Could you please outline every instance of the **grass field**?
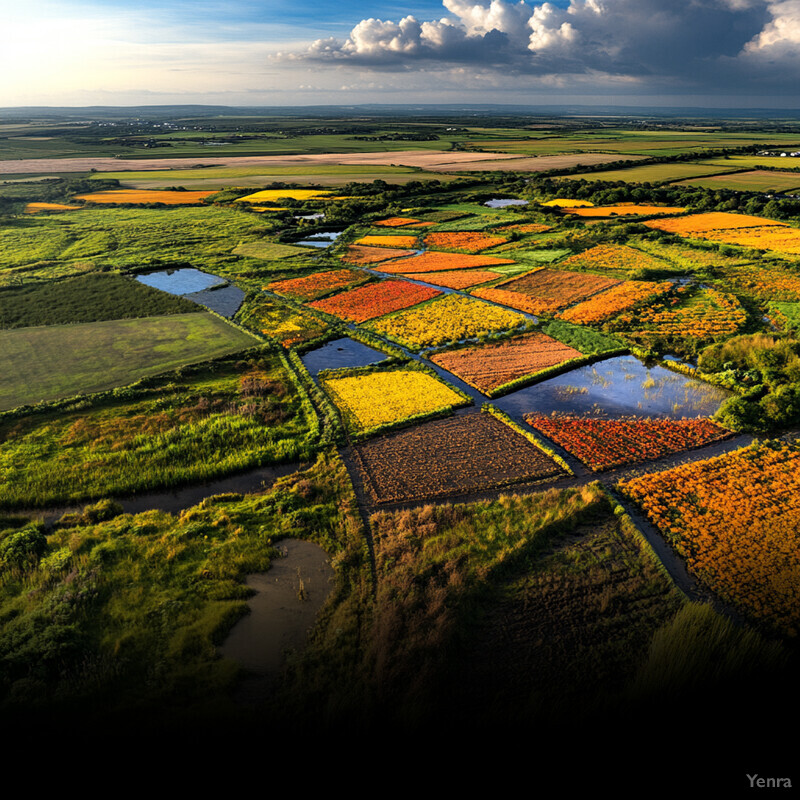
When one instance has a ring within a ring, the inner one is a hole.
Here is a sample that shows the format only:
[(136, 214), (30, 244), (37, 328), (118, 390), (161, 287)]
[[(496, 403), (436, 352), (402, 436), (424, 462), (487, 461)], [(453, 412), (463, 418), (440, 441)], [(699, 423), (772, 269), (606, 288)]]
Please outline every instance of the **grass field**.
[(632, 167), (625, 169), (576, 174), (563, 177), (567, 180), (645, 182), (656, 183), (676, 181), (682, 179), (713, 175), (730, 171), (739, 168), (731, 161), (726, 168), (721, 162), (717, 167), (708, 163), (699, 164), (681, 163), (652, 164)]
[(769, 170), (755, 170), (686, 180), (678, 182), (677, 185), (686, 185), (712, 189), (730, 189), (742, 191), (767, 192), (781, 192), (794, 190), (800, 188), (800, 173), (784, 172)]
[(130, 383), (142, 377), (170, 370), (185, 364), (203, 361), (254, 346), (258, 341), (206, 312), (140, 319), (18, 329), (0, 333), (0, 374), (4, 375), (0, 388), (0, 410), (112, 388)]
[(792, 169), (800, 169), (800, 158), (795, 157), (765, 156), (754, 156), (734, 155), (724, 159), (710, 159), (702, 163), (723, 166), (728, 166), (734, 169), (756, 169), (764, 167), (787, 170)]

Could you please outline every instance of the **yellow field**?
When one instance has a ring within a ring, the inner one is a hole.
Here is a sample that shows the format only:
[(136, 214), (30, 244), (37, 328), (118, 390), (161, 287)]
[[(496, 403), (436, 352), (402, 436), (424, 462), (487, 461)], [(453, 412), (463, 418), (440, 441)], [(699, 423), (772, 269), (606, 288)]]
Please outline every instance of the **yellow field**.
[(570, 208), (593, 207), (594, 204), (588, 201), (580, 200), (576, 200), (565, 198), (558, 198), (542, 203), (541, 205), (549, 207), (566, 208)]
[(217, 192), (215, 190), (205, 191), (173, 191), (126, 189), (121, 189), (78, 195), (74, 198), (88, 202), (107, 204), (141, 204), (160, 203), (168, 205), (187, 205), (200, 203), (205, 198)]
[(270, 189), (260, 191), (238, 199), (234, 202), (258, 203), (267, 202), (273, 202), (282, 198), (288, 198), (301, 201), (329, 196), (330, 192), (326, 191), (305, 189)]
[(396, 370), (387, 372), (376, 372), (338, 378), (323, 379), (323, 384), (336, 404), (355, 428), (363, 431), (395, 422), (422, 414), (426, 414), (466, 404), (464, 397), (436, 378), (426, 373), (412, 370)]

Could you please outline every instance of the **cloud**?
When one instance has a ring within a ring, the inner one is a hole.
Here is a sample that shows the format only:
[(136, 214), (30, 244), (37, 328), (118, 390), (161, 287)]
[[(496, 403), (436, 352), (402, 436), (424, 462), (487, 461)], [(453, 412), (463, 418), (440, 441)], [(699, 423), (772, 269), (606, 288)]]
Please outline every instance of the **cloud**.
[(426, 22), (409, 15), (397, 22), (370, 18), (357, 23), (346, 39), (319, 39), (303, 52), (292, 54), (291, 59), (388, 70), (448, 69), (457, 66), (498, 70), (509, 76), (528, 76), (563, 85), (566, 78), (578, 84), (624, 81), (659, 91), (707, 91), (719, 88), (735, 92), (796, 93), (800, 74), (800, 0), (569, 0), (567, 7), (530, 2), (442, 0), (447, 16)]

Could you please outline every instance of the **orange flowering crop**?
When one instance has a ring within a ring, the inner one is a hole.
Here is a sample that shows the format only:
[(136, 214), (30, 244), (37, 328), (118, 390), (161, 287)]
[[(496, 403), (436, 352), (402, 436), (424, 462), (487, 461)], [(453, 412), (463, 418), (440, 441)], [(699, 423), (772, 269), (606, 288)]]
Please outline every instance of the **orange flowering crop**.
[(669, 266), (659, 259), (632, 247), (621, 245), (599, 245), (565, 259), (560, 265), (566, 268), (578, 268), (592, 270), (619, 270), (630, 271), (643, 268), (662, 269)]
[(589, 324), (601, 322), (644, 301), (667, 293), (673, 288), (671, 283), (667, 282), (661, 283), (646, 281), (626, 281), (565, 310), (558, 315), (563, 319), (577, 324)]
[(623, 465), (639, 463), (708, 444), (728, 437), (731, 433), (707, 419), (653, 419), (633, 418), (609, 419), (560, 415), (548, 416), (532, 414), (525, 416), (526, 422), (583, 462), (593, 471), (597, 472)]
[(414, 273), (407, 276), (412, 278), (448, 288), (457, 289), (462, 289), (499, 279), (500, 275), (494, 272), (479, 270), (462, 270), (458, 271), (421, 273)]
[(620, 489), (641, 505), (647, 515), (687, 562), (689, 570), (726, 601), (735, 605), (748, 615), (789, 636), (796, 636), (800, 623), (800, 452), (795, 445), (761, 443), (704, 461), (685, 464), (664, 472), (647, 475), (621, 483)]
[(517, 263), (512, 260), (480, 255), (467, 255), (429, 251), (416, 256), (396, 260), (381, 266), (381, 272), (393, 273), (414, 274), (424, 272), (434, 272), (461, 269), (471, 269)]
[(381, 247), (371, 247), (359, 245), (349, 245), (346, 252), (341, 259), (343, 262), (357, 266), (370, 264), (413, 255), (415, 251), (411, 250), (394, 249)]
[(278, 294), (308, 300), (315, 299), (334, 290), (343, 288), (368, 279), (366, 275), (345, 269), (341, 269), (316, 273), (295, 278), (273, 282), (267, 285), (267, 289)]
[(472, 253), (479, 252), (494, 246), (502, 244), (509, 240), (505, 237), (487, 235), (481, 232), (435, 232), (427, 235), (424, 241), (426, 246), (433, 248), (463, 250)]
[(398, 248), (413, 248), (417, 242), (417, 236), (389, 235), (367, 235), (356, 241), (356, 244), (361, 245)]

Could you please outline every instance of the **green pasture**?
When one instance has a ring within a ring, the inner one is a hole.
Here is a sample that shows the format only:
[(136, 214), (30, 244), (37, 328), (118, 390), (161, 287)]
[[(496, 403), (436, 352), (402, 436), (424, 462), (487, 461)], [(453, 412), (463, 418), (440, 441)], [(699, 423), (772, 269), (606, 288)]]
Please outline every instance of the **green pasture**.
[(0, 410), (98, 391), (130, 383), (140, 378), (171, 370), (183, 365), (211, 359), (254, 346), (256, 339), (208, 313), (189, 313), (169, 316), (16, 329), (0, 332)]
[(659, 183), (676, 181), (681, 179), (707, 176), (723, 173), (737, 169), (736, 165), (730, 165), (727, 169), (721, 166), (713, 166), (706, 163), (700, 164), (679, 162), (675, 163), (652, 164), (620, 169), (574, 174), (562, 178), (566, 180), (606, 181), (610, 182), (619, 181), (643, 183)]
[(800, 172), (795, 173), (770, 170), (756, 170), (680, 181), (675, 185), (694, 186), (710, 189), (728, 189), (742, 191), (777, 193), (794, 190), (800, 188)]

